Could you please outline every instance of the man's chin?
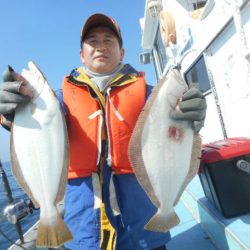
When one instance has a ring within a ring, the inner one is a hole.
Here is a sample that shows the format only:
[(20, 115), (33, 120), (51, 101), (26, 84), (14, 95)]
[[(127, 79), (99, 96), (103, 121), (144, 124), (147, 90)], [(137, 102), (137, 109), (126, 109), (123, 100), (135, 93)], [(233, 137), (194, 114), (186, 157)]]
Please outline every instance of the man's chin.
[(95, 72), (100, 73), (106, 73), (110, 71), (107, 69), (107, 64), (105, 63), (99, 62), (97, 65), (96, 63), (94, 67), (95, 71)]

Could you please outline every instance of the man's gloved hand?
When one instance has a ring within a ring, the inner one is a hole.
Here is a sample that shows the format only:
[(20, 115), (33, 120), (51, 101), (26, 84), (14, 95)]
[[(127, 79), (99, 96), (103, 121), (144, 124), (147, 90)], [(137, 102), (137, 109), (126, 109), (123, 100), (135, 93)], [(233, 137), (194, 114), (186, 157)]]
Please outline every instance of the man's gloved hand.
[(10, 67), (5, 71), (3, 75), (3, 81), (5, 81), (1, 84), (0, 91), (0, 114), (9, 114), (13, 112), (20, 103), (28, 102), (29, 101), (31, 97), (30, 93), (27, 93), (26, 89), (24, 87), (25, 83), (22, 82), (24, 81), (15, 81), (14, 74), (15, 74), (14, 70)]
[(198, 88), (193, 86), (186, 92), (184, 94), (177, 108), (170, 113), (170, 117), (176, 120), (184, 120), (191, 121), (193, 124), (193, 128), (195, 132), (199, 132), (202, 127), (204, 126), (204, 122), (206, 114), (207, 104), (206, 106), (206, 101), (202, 93)]

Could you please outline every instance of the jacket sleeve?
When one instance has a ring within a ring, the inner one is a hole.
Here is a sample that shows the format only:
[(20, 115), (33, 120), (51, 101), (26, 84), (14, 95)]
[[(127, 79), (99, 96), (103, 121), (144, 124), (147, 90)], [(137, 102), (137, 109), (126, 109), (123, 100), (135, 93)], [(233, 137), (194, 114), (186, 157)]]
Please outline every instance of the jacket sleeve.
[(60, 90), (56, 90), (55, 93), (61, 105), (62, 110), (63, 110), (65, 116), (67, 116), (67, 109), (65, 104), (64, 101), (62, 89), (58, 89)]
[(152, 93), (154, 86), (147, 84), (146, 87), (147, 85), (147, 90), (146, 95), (147, 93), (146, 99), (148, 100), (150, 96)]

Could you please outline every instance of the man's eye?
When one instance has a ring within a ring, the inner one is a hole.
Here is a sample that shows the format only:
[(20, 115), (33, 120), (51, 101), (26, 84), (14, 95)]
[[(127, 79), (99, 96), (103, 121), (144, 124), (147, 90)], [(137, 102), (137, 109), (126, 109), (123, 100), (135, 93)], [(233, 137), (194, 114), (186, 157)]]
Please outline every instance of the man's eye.
[(112, 39), (110, 38), (106, 39), (105, 38), (105, 42), (112, 42)]
[(86, 39), (86, 42), (90, 44), (96, 43), (97, 40), (94, 38), (88, 38), (90, 39)]

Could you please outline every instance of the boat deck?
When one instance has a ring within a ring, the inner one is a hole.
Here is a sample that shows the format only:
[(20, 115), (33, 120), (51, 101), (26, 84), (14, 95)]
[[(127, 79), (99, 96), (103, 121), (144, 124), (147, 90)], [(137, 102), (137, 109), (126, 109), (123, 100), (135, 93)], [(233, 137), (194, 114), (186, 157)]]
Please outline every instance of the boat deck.
[(179, 225), (172, 229), (171, 232), (172, 239), (167, 245), (167, 249), (170, 250), (206, 250), (215, 250), (216, 248), (210, 238), (203, 230), (200, 224), (193, 218), (191, 214), (186, 208), (182, 202), (179, 202), (179, 203), (176, 208), (176, 212), (180, 217), (181, 221)]
[[(181, 200), (176, 207), (176, 211), (180, 219), (180, 224), (171, 230), (172, 240), (167, 245), (168, 250), (214, 250), (218, 249), (227, 250), (250, 250), (250, 214), (230, 219), (225, 219), (209, 201), (205, 196), (198, 176), (196, 176), (188, 186), (182, 195)], [(28, 249), (37, 249), (35, 246), (35, 242), (37, 230), (37, 223), (25, 234), (25, 242), (22, 246)], [(20, 250), (23, 249), (17, 246), (13, 246), (8, 249), (11, 250)], [(39, 250), (49, 250), (44, 248), (39, 248)], [(62, 212), (63, 209), (61, 203), (60, 208)]]
[(182, 201), (195, 219), (201, 226), (204, 231), (208, 234), (215, 245), (217, 249), (230, 250), (250, 250), (250, 214), (248, 214), (228, 219), (222, 216), (222, 215), (205, 196), (198, 176), (196, 176), (189, 185), (184, 192), (181, 198)]

